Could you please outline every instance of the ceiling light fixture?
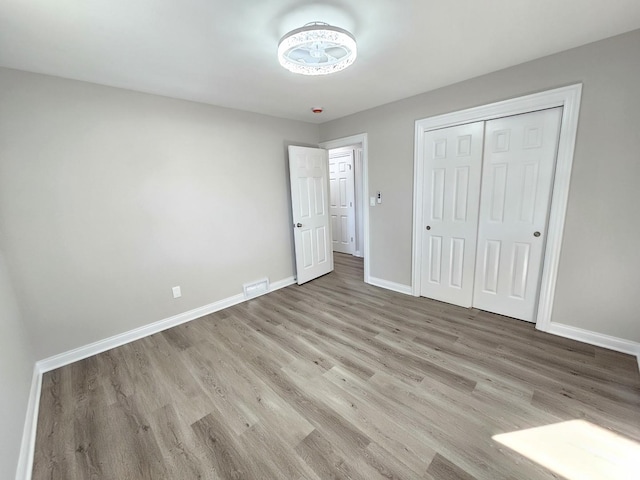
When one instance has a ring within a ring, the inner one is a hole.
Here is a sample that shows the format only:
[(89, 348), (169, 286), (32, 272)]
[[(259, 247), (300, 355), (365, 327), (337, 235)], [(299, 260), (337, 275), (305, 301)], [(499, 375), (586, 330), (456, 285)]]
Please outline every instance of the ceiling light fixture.
[(283, 36), (279, 43), (278, 50), (278, 56), (280, 64), (289, 71), (305, 75), (324, 75), (334, 73), (342, 70), (353, 64), (357, 55), (357, 46), (354, 36), (346, 30), (320, 22), (313, 22), (290, 32)]

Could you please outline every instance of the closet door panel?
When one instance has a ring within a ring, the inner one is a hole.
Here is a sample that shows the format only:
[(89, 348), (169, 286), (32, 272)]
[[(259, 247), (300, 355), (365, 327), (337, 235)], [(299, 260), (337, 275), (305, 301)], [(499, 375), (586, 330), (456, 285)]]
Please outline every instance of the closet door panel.
[(493, 120), (486, 123), (478, 233), (478, 250), (473, 301), (474, 307), (528, 321), (533, 321), (536, 309), (546, 232), (562, 111), (561, 107), (547, 110)]
[(472, 304), (477, 233), (483, 141), (484, 121), (471, 124), (426, 132), (424, 139), (425, 146), (423, 188), (424, 193), (422, 237), (421, 295), (427, 297), (467, 307)]

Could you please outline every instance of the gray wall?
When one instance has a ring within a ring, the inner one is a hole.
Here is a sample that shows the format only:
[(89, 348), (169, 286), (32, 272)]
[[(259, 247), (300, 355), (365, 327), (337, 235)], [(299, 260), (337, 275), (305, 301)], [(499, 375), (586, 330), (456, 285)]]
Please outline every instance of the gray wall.
[(370, 191), (382, 191), (384, 203), (370, 210), (371, 276), (407, 285), (411, 284), (411, 257), (414, 124), (415, 120), (579, 82), (583, 82), (583, 97), (565, 231), (552, 321), (640, 342), (640, 296), (637, 291), (640, 284), (640, 130), (640, 29), (633, 32), (537, 60), (323, 124), (320, 132), (321, 142), (367, 131), (369, 140)]
[[(23, 316), (33, 338), (36, 357), (42, 359), (242, 292), (242, 284), (267, 276), (273, 282), (294, 275), (287, 172), (285, 156), (287, 143), (318, 144), (318, 126), (85, 83), (0, 68), (0, 229), (8, 263)], [(181, 285), (183, 298), (173, 300), (170, 287)]]
[(0, 396), (0, 478), (10, 479), (15, 477), (18, 457), (22, 436), (34, 363), (35, 359), (31, 347), (20, 313), (6, 266), (4, 256), (0, 249), (0, 388), (2, 392)]

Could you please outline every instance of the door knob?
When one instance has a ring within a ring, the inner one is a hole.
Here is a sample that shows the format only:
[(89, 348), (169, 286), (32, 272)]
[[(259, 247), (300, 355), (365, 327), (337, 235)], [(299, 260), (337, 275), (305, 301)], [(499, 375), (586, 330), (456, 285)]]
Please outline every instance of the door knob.
[(538, 231), (537, 231), (533, 233), (534, 237), (540, 237), (541, 233)]
[(295, 226), (298, 228), (301, 228), (303, 225), (301, 223), (297, 223)]
[(426, 226), (426, 230), (430, 230), (432, 228), (430, 226)]

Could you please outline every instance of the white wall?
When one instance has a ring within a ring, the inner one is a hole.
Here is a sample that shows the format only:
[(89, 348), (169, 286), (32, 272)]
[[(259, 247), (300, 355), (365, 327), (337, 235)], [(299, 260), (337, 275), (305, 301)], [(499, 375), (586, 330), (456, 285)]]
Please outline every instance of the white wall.
[[(38, 360), (243, 292), (241, 284), (267, 276), (274, 282), (294, 275), (286, 153), (287, 143), (317, 144), (319, 126), (79, 82), (0, 68), (0, 223), (8, 262), (23, 316), (33, 340)], [(183, 297), (174, 301), (170, 287), (181, 285)]]
[(0, 251), (0, 388), (1, 392), (0, 397), (0, 478), (10, 479), (15, 477), (19, 450), (21, 442), (33, 369), (35, 360), (32, 350), (14, 293), (2, 251)]
[(321, 142), (367, 131), (369, 142), (369, 190), (383, 192), (384, 203), (370, 210), (371, 276), (407, 285), (411, 284), (411, 254), (414, 126), (415, 120), (579, 82), (583, 82), (583, 98), (561, 260), (552, 321), (639, 342), (640, 338), (640, 297), (637, 292), (640, 281), (640, 185), (640, 87), (640, 30), (527, 63), (353, 115), (321, 125)]

